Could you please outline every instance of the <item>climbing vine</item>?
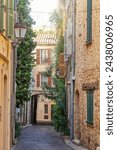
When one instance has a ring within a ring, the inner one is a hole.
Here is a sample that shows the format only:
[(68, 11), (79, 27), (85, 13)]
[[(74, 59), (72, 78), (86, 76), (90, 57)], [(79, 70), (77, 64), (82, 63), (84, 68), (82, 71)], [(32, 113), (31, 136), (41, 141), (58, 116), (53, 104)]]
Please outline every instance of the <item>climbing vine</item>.
[(34, 60), (31, 54), (32, 50), (35, 48), (36, 44), (37, 43), (34, 43), (33, 39), (35, 36), (35, 34), (31, 28), (32, 24), (34, 24), (34, 22), (30, 15), (29, 16), (30, 11), (29, 4), (30, 4), (28, 0), (19, 0), (18, 9), (19, 16), (19, 20), (22, 22), (25, 22), (28, 28), (25, 38), (22, 40), (17, 49), (17, 63), (16, 78), (16, 82), (17, 86), (16, 91), (16, 106), (19, 107), (19, 106), (24, 104), (25, 101), (29, 101), (30, 99), (30, 92), (29, 88), (30, 82), (30, 73), (34, 65)]
[(54, 84), (54, 87), (51, 87), (46, 84), (44, 84), (43, 89), (45, 93), (45, 96), (50, 99), (55, 101), (55, 104), (53, 108), (53, 125), (58, 132), (62, 132), (66, 135), (68, 135), (69, 134), (68, 123), (66, 109), (66, 92), (65, 83), (65, 79), (59, 78), (55, 73), (53, 77), (52, 75), (52, 70), (56, 70), (56, 69), (58, 65), (58, 63), (59, 53), (63, 52), (64, 43), (64, 39), (61, 35), (61, 38), (60, 36), (57, 44), (55, 48), (55, 54), (56, 60), (53, 65), (52, 63), (50, 67), (51, 68), (48, 68), (46, 72), (43, 74), (46, 76), (51, 76), (53, 80)]

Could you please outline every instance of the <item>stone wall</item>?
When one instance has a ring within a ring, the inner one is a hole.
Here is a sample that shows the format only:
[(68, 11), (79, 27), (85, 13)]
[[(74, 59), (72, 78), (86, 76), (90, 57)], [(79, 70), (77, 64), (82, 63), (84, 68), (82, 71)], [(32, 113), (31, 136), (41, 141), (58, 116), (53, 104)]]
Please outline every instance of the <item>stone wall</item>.
[[(86, 44), (87, 32), (87, 1), (83, 0), (76, 0), (76, 71), (75, 91), (74, 112), (74, 136), (75, 138), (79, 138), (82, 145), (83, 145), (91, 150), (96, 150), (96, 147), (99, 145), (100, 141), (99, 142), (100, 134), (100, 92), (99, 88), (100, 74), (100, 19), (100, 9), (99, 11), (100, 6), (100, 2), (101, 1), (97, 0), (92, 1), (92, 42), (88, 44)], [(90, 85), (94, 83), (98, 83), (98, 87), (94, 91), (94, 121), (93, 125), (89, 125), (86, 123), (87, 103), (86, 90), (82, 89), (84, 84), (88, 84)]]

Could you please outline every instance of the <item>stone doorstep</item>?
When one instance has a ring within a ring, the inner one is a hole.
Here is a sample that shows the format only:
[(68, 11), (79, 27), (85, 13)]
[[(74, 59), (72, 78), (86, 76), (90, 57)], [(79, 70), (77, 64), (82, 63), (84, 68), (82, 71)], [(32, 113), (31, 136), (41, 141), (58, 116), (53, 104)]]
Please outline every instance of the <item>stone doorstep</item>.
[(80, 146), (80, 140), (76, 139), (75, 139), (71, 142), (74, 144), (78, 146)]
[[(85, 148), (83, 146), (79, 145), (79, 141), (78, 140), (75, 140), (75, 143), (77, 143), (77, 144), (74, 144), (74, 142), (72, 142), (70, 140), (65, 140), (65, 142), (68, 146), (70, 146), (73, 150), (89, 150), (89, 149)], [(78, 144), (78, 145), (77, 145)]]

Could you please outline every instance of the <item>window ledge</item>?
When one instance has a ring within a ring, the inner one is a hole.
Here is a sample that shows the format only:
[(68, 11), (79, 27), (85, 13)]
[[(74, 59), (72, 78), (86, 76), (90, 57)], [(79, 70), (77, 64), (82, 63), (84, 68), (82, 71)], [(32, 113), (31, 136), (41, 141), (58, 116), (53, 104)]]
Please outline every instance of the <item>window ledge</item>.
[(94, 128), (95, 127), (96, 127), (95, 123), (92, 123), (92, 124), (86, 121), (85, 121), (87, 126), (90, 127)]
[(92, 40), (90, 41), (86, 41), (86, 46), (91, 45), (92, 44)]

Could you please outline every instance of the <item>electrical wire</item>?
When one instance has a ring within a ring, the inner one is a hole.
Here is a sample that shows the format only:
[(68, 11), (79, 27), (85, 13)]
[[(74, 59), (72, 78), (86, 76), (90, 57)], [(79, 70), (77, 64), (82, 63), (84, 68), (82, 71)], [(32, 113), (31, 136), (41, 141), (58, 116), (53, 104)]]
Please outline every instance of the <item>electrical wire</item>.
[[(31, 13), (44, 13), (51, 14), (53, 12), (47, 12), (37, 11), (33, 11), (32, 9)], [(82, 10), (80, 11), (75, 11), (79, 13), (83, 12), (87, 12), (87, 10)], [(94, 8), (96, 9), (92, 9), (92, 11), (96, 11), (101, 9), (99, 8)], [(12, 9), (14, 8), (2, 7), (0, 5), (0, 8), (11, 9)]]

